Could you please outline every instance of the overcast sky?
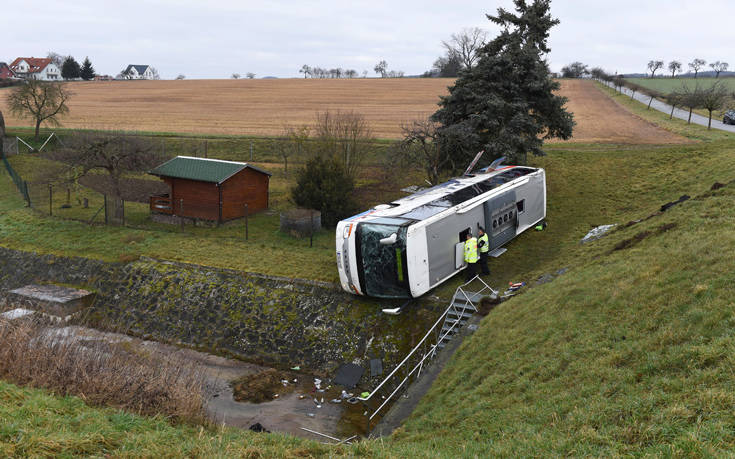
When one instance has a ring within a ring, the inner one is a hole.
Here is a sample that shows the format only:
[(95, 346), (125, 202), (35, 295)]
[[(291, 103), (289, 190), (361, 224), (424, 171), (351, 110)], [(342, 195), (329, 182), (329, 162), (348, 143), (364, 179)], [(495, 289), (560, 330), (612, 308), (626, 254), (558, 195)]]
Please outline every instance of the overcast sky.
[[(98, 73), (116, 75), (128, 64), (148, 64), (158, 69), (162, 78), (173, 78), (180, 73), (189, 78), (227, 78), (233, 73), (252, 73), (262, 76), (298, 77), (302, 65), (364, 70), (374, 77), (373, 67), (381, 58), (387, 60), (389, 70), (403, 70), (407, 75), (424, 73), (442, 52), (441, 41), (465, 27), (482, 27), (494, 35), (497, 31), (484, 16), (500, 7), (512, 8), (512, 1), (354, 0), (350, 1), (306, 0), (217, 1), (169, 0), (140, 1), (74, 0), (4, 1), (0, 13), (3, 25), (0, 41), (0, 61), (11, 61), (19, 56), (45, 57), (49, 51), (75, 56), (80, 63), (88, 55)], [(685, 1), (681, 0), (552, 0), (552, 15), (562, 22), (551, 32), (549, 63), (554, 71), (575, 60), (621, 73), (644, 72), (649, 59), (679, 60), (686, 66), (695, 56), (709, 61), (725, 60), (735, 67), (734, 27), (735, 2), (722, 0)]]

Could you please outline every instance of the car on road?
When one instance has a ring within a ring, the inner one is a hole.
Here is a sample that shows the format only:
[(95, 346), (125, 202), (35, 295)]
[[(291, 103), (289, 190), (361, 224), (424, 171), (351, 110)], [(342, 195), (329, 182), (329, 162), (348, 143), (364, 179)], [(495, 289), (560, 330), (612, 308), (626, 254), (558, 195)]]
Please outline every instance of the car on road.
[(723, 121), (724, 124), (735, 125), (735, 110), (731, 109), (732, 110), (729, 110), (724, 114)]

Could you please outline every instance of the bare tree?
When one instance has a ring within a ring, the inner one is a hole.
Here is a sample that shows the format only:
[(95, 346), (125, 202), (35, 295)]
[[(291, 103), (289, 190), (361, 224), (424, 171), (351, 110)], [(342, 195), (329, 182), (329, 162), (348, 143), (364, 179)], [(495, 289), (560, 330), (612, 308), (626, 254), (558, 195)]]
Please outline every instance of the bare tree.
[(456, 54), (461, 61), (464, 68), (469, 69), (473, 67), (477, 59), (477, 51), (484, 45), (487, 38), (487, 32), (479, 28), (476, 27), (472, 28), (464, 28), (458, 33), (452, 34), (449, 40), (442, 43), (449, 55)]
[(232, 79), (240, 79), (241, 75), (238, 73), (233, 73), (231, 76)]
[(562, 77), (565, 78), (580, 78), (590, 73), (588, 70), (588, 66), (582, 63), (577, 61), (570, 64), (566, 66), (561, 69)]
[(386, 78), (387, 74), (387, 68), (388, 64), (385, 60), (381, 60), (375, 65), (374, 70), (377, 74), (379, 74), (382, 78)]
[(281, 142), (281, 147), (279, 148), (280, 154), (284, 161), (284, 175), (288, 176), (288, 158), (294, 155), (301, 156), (305, 154), (307, 149), (307, 143), (309, 139), (310, 131), (310, 127), (307, 125), (295, 126), (285, 125), (283, 129), (283, 135), (284, 141)]
[(111, 191), (115, 200), (115, 208), (114, 215), (119, 219), (122, 215), (122, 178), (126, 173), (146, 171), (161, 163), (163, 158), (153, 152), (153, 144), (147, 139), (125, 133), (109, 132), (105, 133), (93, 132), (77, 132), (65, 139), (64, 147), (48, 154), (49, 158), (63, 163), (66, 169), (65, 174), (69, 179), (75, 181), (93, 171), (101, 171), (106, 173), (109, 178)]
[(654, 78), (655, 74), (655, 72), (659, 69), (663, 68), (664, 64), (664, 61), (660, 60), (652, 60), (648, 62), (647, 68), (651, 71), (651, 75), (650, 78)]
[(311, 76), (312, 70), (310, 66), (305, 64), (302, 67), (299, 71), (299, 73), (303, 73), (305, 79), (309, 76)]
[(720, 81), (718, 81), (710, 87), (703, 90), (701, 94), (701, 99), (700, 103), (701, 107), (707, 110), (709, 115), (708, 124), (708, 130), (711, 130), (712, 113), (717, 110), (721, 110), (729, 99), (730, 94), (726, 86)]
[(47, 54), (47, 58), (51, 59), (52, 63), (54, 63), (60, 70), (62, 66), (65, 58), (65, 57), (55, 52), (51, 51), (50, 50)]
[(401, 144), (401, 149), (412, 163), (420, 163), (425, 172), (428, 180), (433, 184), (437, 184), (439, 181), (440, 171), (444, 170), (451, 161), (451, 157), (442, 153), (437, 130), (440, 126), (440, 124), (424, 118), (414, 120), (401, 126), (402, 131), (404, 138)]
[(357, 71), (353, 69), (349, 69), (345, 71), (345, 75), (346, 77), (351, 79), (356, 77), (357, 75)]
[(682, 104), (683, 96), (679, 91), (672, 91), (665, 96), (666, 101), (671, 107), (670, 115), (670, 119), (673, 119), (673, 114), (676, 107)]
[(689, 109), (689, 114), (687, 123), (690, 124), (693, 110), (702, 107), (703, 92), (697, 83), (694, 88), (690, 88), (685, 82), (681, 87), (678, 92), (681, 105)]
[(717, 61), (710, 64), (710, 67), (714, 70), (716, 74), (716, 78), (719, 78), (719, 74), (724, 71), (727, 71), (729, 64), (726, 62), (724, 62)]
[(4, 118), (1, 110), (0, 113), (0, 158), (4, 158), (4, 147), (5, 129), (5, 125)]
[(373, 140), (372, 133), (363, 115), (355, 112), (331, 112), (328, 111), (316, 114), (315, 134), (319, 153), (334, 158), (342, 164), (348, 175), (354, 179), (364, 158), (369, 151)]
[(247, 74), (246, 72), (246, 78), (250, 79), (254, 79), (256, 75), (256, 74), (252, 72), (248, 72)]
[(21, 118), (33, 119), (35, 126), (35, 138), (38, 139), (41, 124), (45, 122), (55, 126), (60, 125), (58, 118), (68, 113), (69, 109), (66, 104), (72, 93), (61, 83), (51, 83), (33, 79), (29, 79), (23, 84), (13, 88), (6, 98), (10, 112)]
[(694, 78), (697, 78), (698, 71), (706, 64), (705, 60), (699, 58), (695, 58), (693, 61), (688, 64), (689, 68), (695, 72), (695, 74)]
[(672, 78), (674, 78), (676, 73), (680, 72), (682, 68), (682, 66), (681, 62), (675, 60), (668, 63), (668, 70), (672, 72)]
[(159, 80), (161, 78), (157, 69), (153, 67), (150, 67), (151, 72), (152, 76), (151, 79), (155, 80)]

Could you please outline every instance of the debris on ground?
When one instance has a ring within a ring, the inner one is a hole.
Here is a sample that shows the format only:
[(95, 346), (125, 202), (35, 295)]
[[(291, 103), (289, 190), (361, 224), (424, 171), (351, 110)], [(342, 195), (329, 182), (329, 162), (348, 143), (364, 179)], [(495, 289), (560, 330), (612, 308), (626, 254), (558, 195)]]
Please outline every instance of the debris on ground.
[(382, 375), (383, 371), (382, 359), (375, 358), (370, 360), (370, 363), (371, 377), (374, 377)]
[(338, 368), (334, 378), (334, 383), (349, 389), (356, 386), (363, 374), (364, 370), (361, 366), (353, 363), (347, 363)]
[(585, 243), (596, 240), (602, 237), (613, 228), (617, 225), (615, 224), (604, 225), (598, 226), (589, 231), (581, 240), (580, 243), (584, 244)]
[(259, 423), (255, 423), (249, 427), (249, 430), (256, 432), (270, 433), (270, 431), (268, 430)]
[(234, 399), (239, 402), (250, 402), (259, 403), (272, 400), (295, 389), (294, 385), (289, 383), (290, 375), (284, 372), (270, 368), (254, 374), (250, 374), (239, 378), (232, 382), (233, 394)]
[(630, 238), (621, 241), (613, 247), (610, 251), (611, 254), (612, 252), (629, 248), (637, 244), (648, 237), (653, 235), (657, 235), (668, 231), (672, 229), (677, 227), (677, 223), (674, 222), (670, 223), (661, 225), (653, 230), (646, 230), (641, 232)]
[(683, 202), (691, 198), (690, 197), (689, 195), (682, 195), (677, 201), (673, 201), (665, 204), (661, 206), (660, 211), (663, 212), (674, 206)]

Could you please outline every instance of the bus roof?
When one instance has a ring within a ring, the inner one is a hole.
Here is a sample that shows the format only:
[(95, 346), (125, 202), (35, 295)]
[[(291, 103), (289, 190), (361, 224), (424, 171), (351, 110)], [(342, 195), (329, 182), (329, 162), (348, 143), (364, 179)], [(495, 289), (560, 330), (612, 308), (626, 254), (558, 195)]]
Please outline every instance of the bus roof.
[(487, 173), (478, 174), (473, 176), (454, 178), (441, 184), (420, 191), (387, 204), (380, 205), (370, 210), (352, 217), (346, 220), (371, 219), (381, 217), (395, 217), (417, 221), (423, 220), (489, 191), (517, 178), (530, 174), (539, 170), (535, 168), (516, 166), (509, 166)]

